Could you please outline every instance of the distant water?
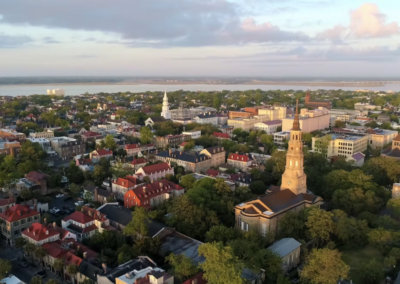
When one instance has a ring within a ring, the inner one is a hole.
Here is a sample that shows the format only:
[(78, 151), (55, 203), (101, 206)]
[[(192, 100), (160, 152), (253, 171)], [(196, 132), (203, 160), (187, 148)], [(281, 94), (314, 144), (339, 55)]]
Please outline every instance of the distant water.
[(79, 95), (88, 92), (92, 94), (103, 92), (107, 93), (128, 92), (134, 92), (132, 93), (151, 91), (174, 91), (178, 90), (199, 91), (241, 90), (240, 91), (255, 89), (268, 90), (292, 90), (305, 90), (309, 89), (313, 90), (322, 89), (339, 89), (348, 90), (367, 89), (377, 91), (385, 91), (392, 90), (397, 92), (400, 91), (400, 84), (391, 84), (375, 87), (336, 87), (306, 86), (270, 85), (242, 85), (238, 84), (226, 85), (210, 85), (204, 84), (182, 85), (166, 85), (144, 84), (139, 85), (48, 85), (42, 86), (28, 85), (14, 86), (0, 85), (0, 96), (14, 96), (40, 94), (46, 94), (48, 89), (55, 89), (60, 88), (65, 90), (66, 95), (73, 96)]

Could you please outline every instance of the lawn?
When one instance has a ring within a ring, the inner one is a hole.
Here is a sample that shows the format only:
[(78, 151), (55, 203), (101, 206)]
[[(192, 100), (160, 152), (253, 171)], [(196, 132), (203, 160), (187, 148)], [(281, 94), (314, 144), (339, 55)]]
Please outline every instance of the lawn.
[(354, 281), (352, 282), (357, 284), (362, 283), (360, 275), (358, 269), (364, 264), (362, 263), (368, 262), (373, 259), (377, 260), (383, 267), (384, 257), (380, 251), (370, 246), (366, 246), (365, 248), (354, 250), (342, 250), (342, 259), (349, 265), (351, 269), (349, 274), (349, 278)]

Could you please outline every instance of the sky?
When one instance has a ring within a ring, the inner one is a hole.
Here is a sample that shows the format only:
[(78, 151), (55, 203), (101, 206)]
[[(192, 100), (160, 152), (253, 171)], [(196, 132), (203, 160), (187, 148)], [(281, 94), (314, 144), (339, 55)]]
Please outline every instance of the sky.
[(219, 76), (274, 77), (297, 76), (332, 77), (400, 77), (400, 0), (377, 0), (370, 2), (355, 0), (157, 0), (16, 0), (10, 1), (0, 1), (0, 76)]

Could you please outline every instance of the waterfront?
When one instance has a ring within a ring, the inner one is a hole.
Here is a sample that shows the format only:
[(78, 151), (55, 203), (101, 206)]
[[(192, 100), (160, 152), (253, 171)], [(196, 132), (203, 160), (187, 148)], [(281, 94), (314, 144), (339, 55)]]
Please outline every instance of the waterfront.
[(162, 84), (133, 84), (129, 85), (109, 84), (76, 84), (65, 85), (59, 84), (61, 85), (0, 85), (0, 96), (15, 96), (39, 94), (46, 94), (47, 89), (53, 89), (60, 88), (65, 90), (66, 95), (73, 96), (83, 94), (86, 92), (93, 94), (103, 92), (107, 93), (128, 92), (165, 91), (163, 90), (172, 91), (180, 90), (197, 91), (211, 91), (234, 90), (239, 90), (241, 91), (254, 89), (269, 90), (292, 90), (307, 90), (328, 89), (326, 90), (337, 89), (350, 90), (367, 89), (375, 91), (387, 91), (391, 90), (396, 92), (400, 91), (400, 84), (389, 84), (381, 86), (370, 87), (366, 86), (349, 87), (341, 86), (316, 86), (304, 84), (298, 85), (285, 84), (269, 85), (233, 84), (229, 85), (207, 84), (190, 84), (174, 85), (170, 84), (166, 85)]

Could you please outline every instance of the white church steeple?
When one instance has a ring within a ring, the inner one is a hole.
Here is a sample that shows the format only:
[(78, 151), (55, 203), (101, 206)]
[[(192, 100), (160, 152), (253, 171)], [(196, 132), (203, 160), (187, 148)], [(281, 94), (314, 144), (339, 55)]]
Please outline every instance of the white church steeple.
[(169, 109), (168, 99), (167, 97), (167, 93), (166, 90), (164, 95), (162, 109), (161, 116), (162, 116), (166, 119), (171, 119), (171, 115)]

